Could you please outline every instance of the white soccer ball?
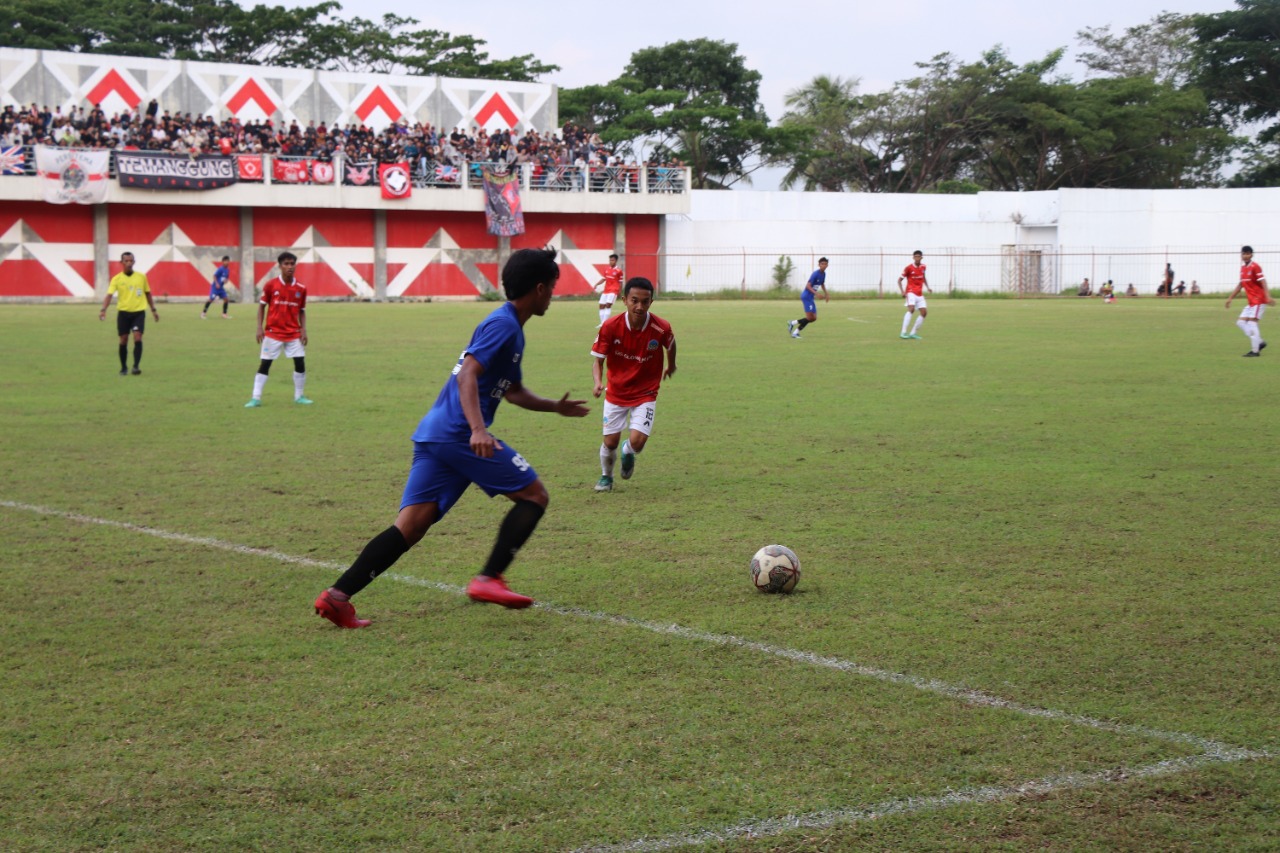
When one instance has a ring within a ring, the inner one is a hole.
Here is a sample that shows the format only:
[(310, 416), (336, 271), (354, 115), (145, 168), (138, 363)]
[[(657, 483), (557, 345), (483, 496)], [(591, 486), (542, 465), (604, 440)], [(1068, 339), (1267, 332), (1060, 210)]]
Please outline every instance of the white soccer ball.
[(751, 559), (750, 567), (753, 583), (759, 591), (771, 593), (790, 593), (798, 583), (800, 575), (800, 561), (792, 549), (779, 545), (768, 545), (761, 548)]

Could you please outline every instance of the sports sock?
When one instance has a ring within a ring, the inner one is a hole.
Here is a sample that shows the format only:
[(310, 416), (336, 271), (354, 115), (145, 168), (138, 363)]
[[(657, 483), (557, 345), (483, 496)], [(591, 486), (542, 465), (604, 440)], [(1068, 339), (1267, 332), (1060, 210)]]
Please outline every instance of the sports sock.
[(602, 324), (610, 318), (611, 312), (611, 308), (605, 308), (599, 310), (600, 321)]
[(1249, 324), (1249, 335), (1251, 343), (1252, 352), (1259, 352), (1261, 345), (1263, 339), (1258, 328), (1258, 324), (1255, 322)]
[(797, 332), (801, 331), (808, 325), (810, 321), (805, 318), (802, 318), (797, 321), (797, 326), (796, 330)]
[(119, 345), (119, 358), (122, 370), (127, 370), (127, 359), (128, 351), (127, 344), (123, 343)]
[(269, 377), (268, 375), (260, 373), (256, 373), (254, 378), (253, 393), (253, 399), (261, 399), (263, 389)]
[(212, 300), (208, 300), (205, 304), (202, 310), (202, 314), (206, 314), (211, 304), (212, 304)]
[(911, 331), (911, 334), (916, 334), (922, 325), (924, 321), (924, 315), (917, 315), (914, 325)]
[(600, 450), (600, 455), (602, 476), (612, 477), (617, 451), (608, 447), (602, 443)]
[(299, 398), (303, 396), (304, 389), (306, 378), (306, 373), (304, 372), (300, 373), (295, 371), (293, 374), (293, 378), (295, 389), (295, 399)]
[(332, 586), (348, 596), (355, 595), (396, 562), (410, 547), (397, 527), (393, 525), (368, 542), (354, 562)]
[(142, 355), (143, 345), (142, 341), (137, 341), (134, 343), (133, 354), (133, 365), (136, 370), (139, 366)]
[(532, 534), (545, 511), (545, 507), (531, 501), (521, 500), (516, 502), (502, 522), (493, 550), (482, 572), (484, 576), (496, 578), (501, 576), (513, 560), (518, 551)]
[(643, 448), (636, 449), (631, 443), (629, 439), (625, 439), (620, 450), (624, 453), (639, 454)]
[(909, 311), (904, 314), (902, 326), (901, 334), (907, 334), (910, 322), (914, 313)]
[(224, 315), (228, 313), (229, 303), (230, 302), (224, 301), (222, 308), (222, 312)]

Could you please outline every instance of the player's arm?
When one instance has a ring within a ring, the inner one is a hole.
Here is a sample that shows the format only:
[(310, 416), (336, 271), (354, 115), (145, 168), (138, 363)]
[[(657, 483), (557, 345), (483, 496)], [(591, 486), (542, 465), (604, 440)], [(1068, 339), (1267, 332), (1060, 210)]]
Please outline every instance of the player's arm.
[(677, 349), (676, 341), (673, 339), (670, 345), (667, 349), (667, 368), (664, 374), (664, 379), (673, 376), (676, 371), (677, 367), (676, 363)]
[(504, 399), (520, 407), (531, 411), (546, 412), (553, 412), (566, 417), (584, 417), (589, 411), (585, 400), (570, 400), (568, 393), (558, 400), (546, 398), (537, 395), (525, 388), (522, 383), (515, 383), (506, 392)]
[(258, 313), (256, 337), (257, 343), (261, 344), (264, 339), (264, 324), (267, 307), (265, 302), (260, 301), (258, 305)]
[(104, 319), (112, 297), (112, 292), (108, 290), (101, 307), (99, 318), (100, 320)]
[(604, 358), (597, 355), (592, 356), (593, 397), (599, 398), (605, 389)]
[(825, 283), (821, 284), (823, 297), (824, 297), (824, 301), (829, 302), (829, 297), (828, 292)]
[(306, 308), (299, 308), (299, 320), (301, 335), (301, 341), (304, 347), (307, 345), (308, 341), (306, 322)]
[(460, 404), (471, 431), (469, 443), (474, 453), (483, 458), (491, 458), (497, 445), (496, 441), (489, 433), (485, 425), (479, 399), (478, 379), (483, 373), (485, 369), (479, 360), (468, 353), (464, 358), (457, 377)]
[(149, 289), (145, 291), (145, 296), (154, 318), (157, 323), (159, 319), (158, 312), (154, 303), (151, 291)]
[(1231, 303), (1236, 296), (1240, 293), (1244, 286), (1241, 282), (1230, 295), (1226, 301), (1226, 308), (1230, 308)]
[(904, 277), (900, 275), (897, 280), (897, 285), (901, 295), (905, 296), (905, 292), (903, 284)]
[(927, 275), (922, 275), (922, 279), (923, 285), (926, 291), (932, 293), (932, 289), (929, 285), (927, 278)]

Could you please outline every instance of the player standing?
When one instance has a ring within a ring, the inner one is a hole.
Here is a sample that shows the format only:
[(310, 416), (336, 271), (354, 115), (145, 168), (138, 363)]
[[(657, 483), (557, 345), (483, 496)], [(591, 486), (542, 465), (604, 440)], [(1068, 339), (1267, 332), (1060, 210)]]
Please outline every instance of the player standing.
[(222, 303), (222, 317), (225, 319), (229, 318), (228, 312), (228, 296), (225, 289), (230, 274), (229, 270), (230, 256), (224, 255), (216, 270), (211, 284), (209, 298), (202, 310), (201, 319), (205, 319), (209, 308), (215, 299), (220, 299)]
[(512, 254), (503, 269), (502, 282), (508, 301), (487, 316), (476, 328), (434, 403), (413, 434), (413, 459), (396, 522), (369, 542), (348, 570), (315, 601), (316, 612), (343, 628), (367, 627), (368, 620), (357, 619), (349, 599), (391, 566), (449, 511), (471, 483), (476, 484), (491, 497), (502, 494), (514, 503), (502, 523), (486, 566), (467, 586), (470, 599), (516, 608), (528, 607), (534, 600), (510, 590), (502, 575), (535, 529), (549, 501), (548, 492), (531, 465), (513, 448), (496, 439), (488, 430), (502, 398), (528, 410), (578, 417), (587, 415), (586, 401), (542, 398), (523, 387), (521, 364), (525, 341), (522, 327), (533, 316), (545, 315), (559, 274), (554, 250), (521, 249)]
[(259, 369), (255, 375), (252, 396), (245, 408), (260, 408), (262, 392), (267, 381), (272, 363), (283, 353), (294, 360), (294, 374), (295, 404), (309, 405), (314, 402), (303, 395), (306, 378), (305, 347), (308, 341), (305, 310), (306, 287), (295, 279), (296, 255), (286, 251), (278, 255), (279, 276), (264, 287), (259, 306), (256, 339), (261, 346)]
[[(676, 373), (676, 343), (670, 324), (649, 311), (655, 295), (653, 283), (645, 277), (634, 277), (626, 283), (624, 295), (625, 312), (610, 319), (601, 328), (592, 349), (593, 361), (592, 368), (595, 398), (605, 393), (603, 420), (603, 442), (600, 449), (601, 476), (595, 487), (596, 492), (611, 491), (613, 486), (613, 470), (622, 430), (629, 429), (629, 437), (621, 442), (623, 479), (629, 479), (634, 469), (636, 455), (643, 450), (652, 429), (660, 382)], [(666, 350), (666, 370), (663, 369), (662, 350)]]
[(602, 278), (591, 287), (593, 291), (603, 285), (598, 307), (600, 319), (599, 329), (610, 317), (612, 307), (620, 293), (623, 276), (623, 270), (617, 267), (618, 254), (609, 254), (609, 265), (605, 270)]
[(145, 274), (134, 271), (134, 255), (130, 252), (124, 252), (121, 257), (122, 271), (114, 276), (111, 280), (100, 311), (100, 321), (104, 319), (113, 294), (117, 295), (117, 331), (119, 338), (119, 359), (121, 367), (119, 375), (124, 376), (129, 374), (127, 367), (127, 344), (129, 333), (133, 333), (134, 339), (132, 375), (139, 375), (143, 346), (146, 312), (149, 306), (155, 320), (159, 321), (158, 312), (154, 304), (148, 280)]
[[(917, 249), (912, 256), (912, 263), (907, 266), (896, 282), (901, 292), (905, 297), (907, 310), (904, 315), (900, 337), (904, 339), (920, 339), (918, 332), (927, 314), (927, 302), (924, 296), (924, 291), (933, 292), (927, 283), (926, 265), (922, 263), (923, 253)], [(918, 309), (919, 313), (909, 334), (908, 328), (912, 315)], [(906, 283), (905, 292), (903, 287), (904, 279)]]
[(816, 322), (817, 318), (816, 296), (817, 288), (822, 288), (822, 294), (825, 301), (830, 302), (825, 285), (825, 274), (830, 261), (825, 257), (821, 257), (818, 263), (818, 269), (811, 274), (801, 294), (804, 317), (798, 320), (789, 321), (788, 328), (791, 337), (799, 339), (801, 331), (809, 324)]
[(1267, 286), (1265, 277), (1259, 264), (1252, 260), (1253, 250), (1251, 246), (1247, 245), (1241, 248), (1242, 265), (1239, 284), (1226, 301), (1226, 306), (1229, 310), (1232, 300), (1244, 289), (1248, 302), (1235, 323), (1250, 340), (1251, 348), (1243, 357), (1259, 357), (1261, 350), (1267, 346), (1260, 333), (1260, 321), (1267, 305), (1273, 305), (1274, 301)]

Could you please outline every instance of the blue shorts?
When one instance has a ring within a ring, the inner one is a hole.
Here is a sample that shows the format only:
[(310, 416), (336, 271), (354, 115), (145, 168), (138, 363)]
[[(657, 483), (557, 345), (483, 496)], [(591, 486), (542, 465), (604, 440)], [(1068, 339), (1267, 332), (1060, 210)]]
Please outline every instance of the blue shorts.
[(806, 313), (816, 313), (817, 311), (816, 300), (815, 295), (811, 292), (807, 290), (802, 292), (802, 304)]
[(436, 502), (441, 519), (473, 482), (491, 497), (520, 491), (539, 479), (536, 471), (518, 452), (504, 443), (487, 459), (476, 455), (467, 441), (454, 442), (414, 442), (413, 460), (402, 498), (401, 507), (430, 502)]
[(221, 299), (227, 299), (228, 297), (224, 288), (216, 287), (211, 287), (209, 298), (210, 300)]

